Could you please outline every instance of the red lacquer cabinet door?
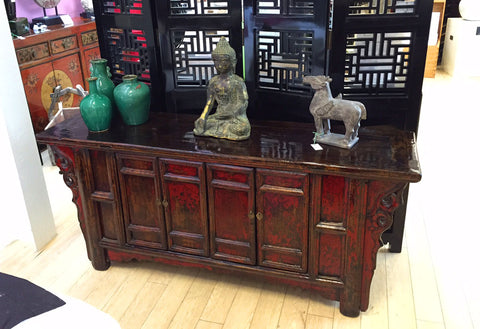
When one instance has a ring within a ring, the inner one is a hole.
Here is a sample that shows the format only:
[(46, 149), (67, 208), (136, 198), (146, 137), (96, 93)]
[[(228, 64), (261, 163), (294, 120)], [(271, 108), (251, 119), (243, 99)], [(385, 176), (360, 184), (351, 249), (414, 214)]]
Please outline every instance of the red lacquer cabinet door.
[(161, 159), (160, 161), (162, 185), (164, 198), (162, 202), (165, 210), (166, 225), (168, 237), (168, 246), (169, 250), (197, 255), (208, 256), (209, 252), (206, 193), (205, 172), (203, 163), (188, 161)]
[(34, 130), (36, 133), (42, 131), (49, 122), (47, 112), (50, 105), (50, 94), (55, 87), (56, 83), (51, 63), (45, 63), (37, 66), (21, 70), (21, 75), (27, 100), (31, 118)]
[(95, 47), (95, 48), (88, 49), (83, 52), (84, 60), (84, 68), (83, 66), (84, 72), (84, 77), (85, 81), (84, 83), (84, 87), (86, 90), (88, 85), (87, 78), (91, 76), (90, 69), (91, 65), (90, 61), (101, 58), (99, 47)]
[[(55, 80), (56, 86), (61, 85), (62, 88), (71, 87), (76, 88), (74, 87), (78, 84), (82, 85), (86, 90), (88, 88), (84, 84), (82, 69), (80, 62), (80, 58), (78, 53), (76, 53), (56, 60), (52, 62), (55, 76)], [(79, 106), (81, 99), (78, 95), (73, 94), (69, 94), (63, 101), (64, 103), (63, 107)], [(53, 88), (50, 92), (53, 92)], [(50, 97), (50, 93), (48, 96)]]
[(209, 202), (209, 216), (210, 232), (211, 254), (212, 258), (247, 264), (256, 264), (255, 223), (254, 200), (255, 196), (254, 181), (254, 169), (241, 167), (208, 164), (207, 169), (208, 190)]
[(258, 255), (259, 265), (274, 268), (304, 273), (307, 271), (308, 225), (308, 201), (309, 183), (307, 174), (291, 172), (264, 170), (257, 170), (256, 178), (257, 188), (256, 204)]
[(146, 247), (157, 249), (167, 249), (166, 239), (164, 219), (161, 201), (162, 199), (161, 195), (160, 182), (156, 159), (152, 157), (132, 156), (117, 154), (117, 163), (122, 194), (124, 221), (126, 236), (126, 242), (130, 245)]

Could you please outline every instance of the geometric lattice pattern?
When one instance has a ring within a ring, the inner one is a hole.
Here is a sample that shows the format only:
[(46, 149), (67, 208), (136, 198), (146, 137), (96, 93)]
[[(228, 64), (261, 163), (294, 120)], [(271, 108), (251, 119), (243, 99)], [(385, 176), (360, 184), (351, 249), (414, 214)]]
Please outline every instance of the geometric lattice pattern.
[(111, 28), (106, 30), (106, 36), (108, 43), (108, 58), (113, 62), (108, 64), (112, 69), (112, 78), (120, 82), (122, 76), (128, 74), (133, 74), (137, 75), (139, 79), (147, 83), (150, 83), (150, 66), (146, 40), (144, 31), (137, 29), (127, 29)]
[(366, 90), (370, 93), (395, 92), (400, 92), (405, 91), (409, 66), (410, 49), (413, 37), (412, 32), (394, 32), (386, 33), (370, 33), (348, 34), (347, 41), (344, 86), (345, 89), (356, 90)]
[[(172, 31), (171, 37), (174, 62), (176, 75), (175, 80), (176, 87), (190, 87), (194, 86), (203, 87), (207, 86), (208, 82), (216, 73), (211, 55), (211, 53), (222, 36), (229, 40), (229, 31), (225, 30), (217, 31), (219, 30), (198, 30), (194, 31), (190, 30), (188, 31)], [(239, 53), (236, 57), (239, 58)]]
[(314, 6), (314, 1), (290, 0), (287, 1), (283, 0), (257, 0), (256, 2), (257, 14), (283, 15), (307, 15), (309, 16), (314, 14), (313, 8)]
[(170, 6), (169, 5), (171, 15), (228, 15), (229, 9), (228, 1), (224, 0), (169, 0)]
[(349, 7), (349, 15), (380, 15), (411, 14), (415, 13), (416, 2), (421, 0), (351, 0)]
[(311, 74), (313, 31), (258, 31), (257, 40), (257, 47), (258, 53), (257, 57), (258, 69), (258, 78), (257, 76), (258, 87), (282, 91), (293, 92), (300, 92), (309, 93), (310, 89), (302, 83), (303, 76)]
[(143, 15), (144, 11), (143, 6), (144, 8), (143, 0), (116, 0), (114, 1), (103, 1), (103, 13), (110, 14), (122, 14), (139, 15)]

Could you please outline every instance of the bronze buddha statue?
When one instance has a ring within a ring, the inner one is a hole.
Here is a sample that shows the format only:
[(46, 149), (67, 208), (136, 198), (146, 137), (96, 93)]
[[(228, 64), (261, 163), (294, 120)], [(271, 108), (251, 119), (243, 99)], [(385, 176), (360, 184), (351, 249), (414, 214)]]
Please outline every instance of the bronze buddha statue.
[[(237, 62), (235, 51), (223, 36), (218, 43), (216, 48), (212, 52), (212, 56), (218, 75), (214, 76), (209, 82), (207, 92), (207, 103), (201, 115), (195, 122), (194, 134), (200, 136), (205, 136), (235, 140), (244, 140), (249, 138), (251, 129), (246, 113), (248, 102), (248, 96), (244, 80), (233, 72)], [(217, 105), (215, 113), (211, 114), (215, 101)]]

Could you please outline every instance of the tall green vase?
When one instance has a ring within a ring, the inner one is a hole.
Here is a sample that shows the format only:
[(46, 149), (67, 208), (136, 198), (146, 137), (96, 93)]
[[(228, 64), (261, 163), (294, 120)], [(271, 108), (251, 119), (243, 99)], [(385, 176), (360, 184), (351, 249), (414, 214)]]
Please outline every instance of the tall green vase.
[(115, 107), (115, 104), (113, 95), (113, 91), (115, 86), (112, 80), (110, 79), (111, 75), (109, 67), (107, 65), (107, 60), (102, 58), (98, 59), (94, 59), (90, 61), (91, 65), (90, 71), (92, 77), (97, 77), (98, 79), (96, 83), (97, 84), (97, 88), (99, 92), (105, 95), (109, 98), (111, 102), (113, 107)]
[(144, 123), (148, 120), (150, 108), (150, 89), (145, 83), (138, 81), (136, 75), (126, 75), (122, 77), (123, 82), (116, 86), (114, 90), (114, 98), (118, 109), (125, 124), (130, 125), (139, 125)]
[(91, 77), (87, 79), (89, 86), (89, 94), (80, 102), (80, 113), (89, 131), (94, 132), (100, 132), (109, 130), (112, 118), (112, 106), (109, 98), (99, 92), (97, 86), (98, 77)]

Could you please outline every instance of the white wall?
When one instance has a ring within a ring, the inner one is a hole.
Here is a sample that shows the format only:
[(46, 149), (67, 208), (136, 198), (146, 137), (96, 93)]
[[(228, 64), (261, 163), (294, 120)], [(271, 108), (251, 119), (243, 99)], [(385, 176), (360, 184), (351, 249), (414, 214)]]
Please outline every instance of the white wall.
[(16, 239), (33, 239), (37, 249), (41, 248), (55, 236), (55, 227), (51, 208), (31, 122), (22, 83), (3, 1), (0, 4), (0, 44), (2, 48), (0, 52), (0, 180), (0, 247)]

